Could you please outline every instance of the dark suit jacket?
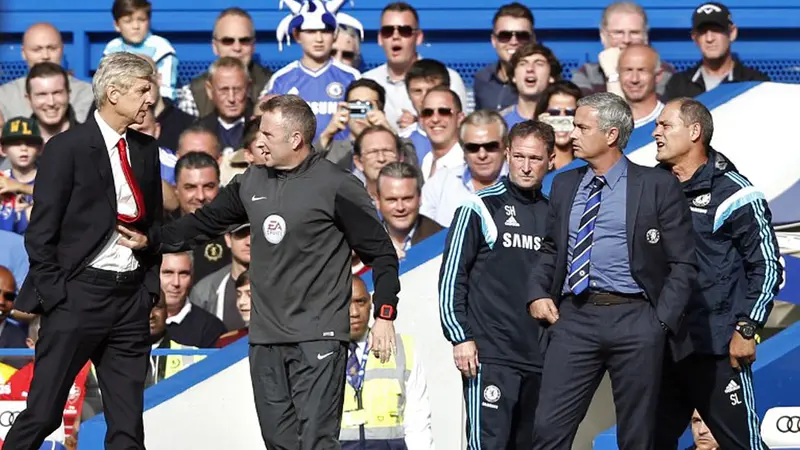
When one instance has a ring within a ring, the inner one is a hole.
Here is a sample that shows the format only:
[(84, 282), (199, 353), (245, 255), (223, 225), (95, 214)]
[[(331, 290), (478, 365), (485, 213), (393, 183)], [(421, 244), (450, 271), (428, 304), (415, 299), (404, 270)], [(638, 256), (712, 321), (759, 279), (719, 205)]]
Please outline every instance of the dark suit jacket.
[[(688, 204), (676, 178), (669, 172), (637, 165), (629, 161), (627, 176), (627, 202), (626, 219), (631, 276), (644, 291), (655, 309), (658, 319), (670, 329), (670, 342), (676, 359), (691, 352), (691, 344), (680, 326), (697, 274), (697, 267), (691, 215)], [(546, 236), (541, 247), (541, 258), (533, 273), (531, 300), (550, 297), (558, 304), (567, 272), (567, 252), (569, 232), (569, 216), (579, 184), (588, 169), (584, 167), (560, 173), (553, 181), (550, 196), (550, 210)], [(656, 229), (661, 235), (656, 243), (650, 243), (646, 235)]]
[[(28, 336), (26, 332), (19, 326), (13, 323), (6, 321), (5, 325), (0, 335), (0, 348), (10, 349), (15, 348), (27, 348), (27, 344), (26, 340)], [(0, 361), (19, 369), (31, 361), (31, 357), (2, 357)]]
[(417, 228), (411, 240), (411, 245), (414, 246), (428, 237), (444, 229), (441, 225), (427, 217), (420, 214), (418, 221)]
[[(27, 312), (47, 312), (66, 299), (66, 281), (78, 274), (101, 250), (115, 229), (117, 210), (116, 197), (110, 160), (100, 129), (92, 114), (86, 122), (57, 135), (48, 141), (38, 162), (37, 184), (34, 189), (34, 204), (30, 224), (26, 233), (26, 247), (30, 262), (30, 270), (15, 304), (16, 309)], [(145, 233), (149, 228), (160, 224), (163, 212), (158, 146), (153, 138), (129, 128), (126, 135), (132, 170), (142, 192), (145, 205), (145, 216), (132, 226)], [(145, 285), (150, 293), (156, 296), (160, 294), (159, 277), (160, 256), (136, 252), (140, 267), (147, 271)]]

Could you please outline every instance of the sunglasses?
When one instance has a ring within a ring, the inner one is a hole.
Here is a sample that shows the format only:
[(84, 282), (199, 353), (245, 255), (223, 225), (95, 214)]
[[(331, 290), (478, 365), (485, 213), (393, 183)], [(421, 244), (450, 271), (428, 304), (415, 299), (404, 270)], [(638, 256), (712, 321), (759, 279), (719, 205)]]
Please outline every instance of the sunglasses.
[(399, 26), (382, 26), (379, 31), (382, 38), (387, 39), (393, 37), (396, 30), (402, 38), (411, 38), (416, 30), (414, 27), (407, 25), (403, 25)]
[(428, 108), (422, 109), (419, 115), (423, 118), (431, 118), (434, 114), (438, 112), (439, 116), (448, 117), (453, 115), (453, 108), (447, 108), (441, 107), (436, 109)]
[(501, 43), (506, 43), (510, 42), (513, 37), (516, 37), (518, 42), (522, 43), (526, 43), (530, 41), (532, 37), (532, 33), (527, 31), (509, 31), (506, 30), (495, 33), (495, 38)]
[(17, 294), (13, 292), (6, 291), (2, 291), (2, 298), (6, 301), (10, 302), (14, 302), (17, 296)]
[(248, 36), (246, 37), (240, 37), (238, 38), (230, 37), (214, 38), (224, 46), (232, 46), (237, 42), (242, 45), (251, 45), (254, 41), (254, 36)]
[(489, 141), (491, 142), (477, 143), (464, 143), (462, 147), (467, 153), (475, 153), (479, 152), (481, 148), (485, 149), (488, 152), (492, 153), (497, 152), (501, 150), (501, 146), (500, 142), (496, 141)]
[(332, 49), (330, 53), (330, 58), (335, 58), (340, 54), (342, 59), (344, 59), (351, 60), (355, 58), (355, 52), (351, 51), (340, 51), (336, 49)]
[(571, 108), (562, 109), (552, 108), (553, 109), (548, 109), (546, 110), (547, 114), (551, 115), (552, 116), (557, 116), (562, 115), (562, 113), (567, 116), (574, 116), (576, 110)]

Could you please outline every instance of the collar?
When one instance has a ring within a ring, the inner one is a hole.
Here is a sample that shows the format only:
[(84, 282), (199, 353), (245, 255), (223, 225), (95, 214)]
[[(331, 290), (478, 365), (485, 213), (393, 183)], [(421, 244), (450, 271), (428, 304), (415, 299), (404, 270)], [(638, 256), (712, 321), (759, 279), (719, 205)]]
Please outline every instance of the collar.
[[(729, 72), (724, 78), (729, 82), (735, 82), (735, 73), (741, 65), (739, 59), (734, 55), (732, 55), (733, 62), (733, 66)], [(698, 83), (698, 82), (702, 76), (703, 70), (703, 61), (701, 60), (695, 67), (693, 77), (692, 75), (691, 81), (694, 83)]]
[(297, 167), (287, 170), (278, 170), (270, 168), (267, 169), (274, 172), (278, 178), (293, 178), (303, 174), (316, 164), (316, 162), (323, 157), (323, 153), (317, 152), (312, 146), (312, 148), (309, 154)]
[[(627, 175), (627, 158), (623, 155), (612, 167), (605, 175), (606, 184), (612, 191), (620, 179), (623, 175)], [(583, 181), (583, 188), (589, 188), (593, 179), (595, 176), (593, 169), (589, 167)]]
[[(432, 159), (432, 164), (437, 164), (437, 171), (445, 168), (456, 167), (464, 163), (464, 157), (463, 150), (459, 142), (456, 142), (454, 146), (444, 155), (437, 160), (433, 160)], [(426, 157), (429, 155), (433, 159), (433, 151), (430, 151)]]
[(531, 204), (543, 199), (543, 195), (541, 193), (541, 187), (530, 190), (521, 188), (511, 181), (508, 176), (503, 176), (500, 182), (502, 182), (512, 197), (525, 204)]
[(120, 135), (106, 123), (100, 115), (98, 110), (95, 110), (93, 114), (101, 133), (107, 151), (116, 147), (120, 139), (125, 139), (127, 145), (126, 132)]
[(157, 340), (159, 341), (157, 341), (151, 345), (151, 350), (154, 350), (160, 347), (163, 342), (164, 342), (165, 338), (163, 335), (162, 337)]
[(327, 71), (332, 65), (332, 59), (329, 59), (325, 64), (315, 71), (310, 69), (303, 65), (301, 60), (297, 60), (297, 67), (302, 71), (308, 75), (312, 77), (316, 78), (323, 74), (327, 72)]
[(369, 331), (369, 327), (366, 332), (362, 337), (362, 338), (356, 341), (350, 341), (351, 344), (355, 343), (358, 347), (361, 352), (365, 349), (367, 342), (370, 330)]
[(718, 152), (712, 148), (707, 149), (708, 159), (706, 163), (699, 167), (689, 180), (682, 183), (682, 187), (685, 192), (704, 190), (711, 190), (714, 177), (725, 173), (731, 170), (735, 170), (735, 166), (728, 160), (726, 156)]
[(640, 127), (649, 123), (655, 120), (662, 111), (665, 105), (658, 99), (657, 102), (653, 110), (646, 116), (634, 121), (634, 129)]
[(226, 130), (230, 130), (240, 124), (243, 124), (245, 121), (245, 117), (243, 116), (231, 123), (226, 122), (219, 116), (217, 116), (218, 123)]
[[(423, 216), (420, 213), (416, 222), (404, 239), (402, 249), (407, 252), (411, 246), (411, 242), (416, 231)], [(382, 217), (380, 218), (384, 225), (384, 229), (388, 231), (388, 225)]]
[[(471, 183), (472, 177), (470, 169), (468, 164), (464, 163), (464, 170), (459, 175), (462, 181), (462, 183), (469, 192), (475, 193), (475, 188)], [(496, 182), (500, 181), (504, 177), (508, 176), (508, 167), (507, 162), (504, 161), (503, 165), (495, 181)]]
[(191, 311), (192, 305), (187, 296), (185, 300), (185, 304), (179, 313), (171, 317), (168, 317), (166, 320), (167, 325), (174, 323), (180, 325), (182, 322)]

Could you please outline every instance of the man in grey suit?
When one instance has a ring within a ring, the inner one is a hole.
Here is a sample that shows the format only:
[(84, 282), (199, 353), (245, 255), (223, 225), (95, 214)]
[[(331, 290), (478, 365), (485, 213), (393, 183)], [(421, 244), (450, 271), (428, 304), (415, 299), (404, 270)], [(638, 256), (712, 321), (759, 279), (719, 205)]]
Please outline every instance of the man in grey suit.
[(250, 262), (250, 223), (231, 226), (225, 234), (225, 242), (232, 254), (232, 263), (204, 277), (192, 288), (189, 298), (190, 302), (215, 315), (223, 322), (229, 331), (241, 329), (247, 326), (237, 308), (236, 288), (234, 283), (241, 273), (248, 269)]

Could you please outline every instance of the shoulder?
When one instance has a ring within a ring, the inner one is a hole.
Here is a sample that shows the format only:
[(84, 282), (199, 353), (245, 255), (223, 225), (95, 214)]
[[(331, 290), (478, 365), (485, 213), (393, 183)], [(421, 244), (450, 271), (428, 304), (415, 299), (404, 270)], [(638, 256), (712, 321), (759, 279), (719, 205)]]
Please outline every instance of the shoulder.
[(104, 49), (104, 53), (105, 55), (119, 51), (121, 49), (123, 42), (121, 37), (116, 37), (107, 43)]
[(475, 82), (484, 82), (489, 80), (492, 75), (496, 70), (497, 64), (495, 63), (490, 63), (480, 69), (474, 76)]
[(576, 182), (582, 178), (585, 175), (586, 171), (585, 167), (578, 167), (572, 169), (561, 172), (555, 175), (553, 179), (551, 191), (551, 198), (552, 196), (552, 192), (556, 186), (561, 186), (567, 184), (571, 184)]
[(358, 70), (344, 64), (336, 60), (332, 60), (332, 67), (345, 74), (355, 79), (359, 79), (361, 77), (361, 73)]
[(150, 148), (154, 153), (159, 154), (159, 148), (156, 143), (156, 140), (152, 136), (148, 135), (136, 130), (129, 128), (126, 133), (126, 138), (145, 148)]
[(274, 72), (271, 78), (273, 82), (278, 80), (292, 73), (299, 68), (299, 61), (294, 61), (290, 63)]
[(642, 178), (645, 182), (649, 182), (657, 184), (677, 184), (677, 178), (669, 171), (659, 167), (654, 167), (644, 166), (628, 161), (628, 177), (637, 176)]
[(672, 75), (678, 72), (676, 68), (671, 64), (668, 62), (662, 60), (660, 63), (660, 68), (664, 73)]
[(151, 34), (146, 41), (148, 45), (160, 48), (162, 52), (169, 53), (174, 53), (175, 51), (170, 41), (163, 37), (155, 34)]
[(385, 63), (372, 69), (366, 72), (362, 76), (365, 78), (372, 79), (379, 82), (382, 81), (381, 78), (382, 76), (385, 80), (386, 74), (386, 65)]
[(600, 74), (600, 69), (599, 64), (595, 63), (585, 63), (573, 72), (573, 77), (575, 76), (590, 77), (591, 74)]
[(209, 72), (205, 71), (194, 77), (191, 81), (191, 85), (204, 84), (208, 77), (208, 73)]
[(514, 104), (500, 110), (499, 113), (500, 115), (504, 117), (504, 118), (510, 114), (514, 111), (516, 105)]

